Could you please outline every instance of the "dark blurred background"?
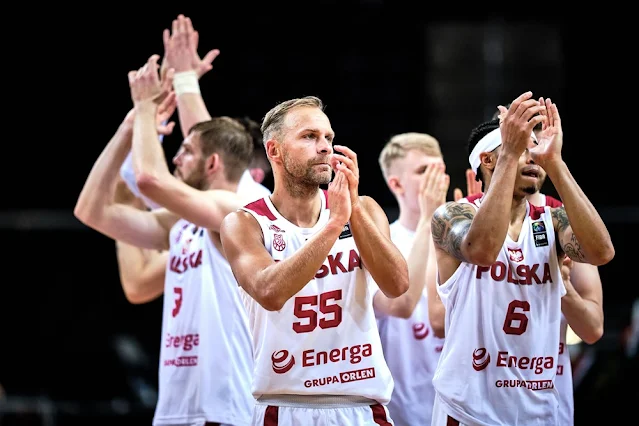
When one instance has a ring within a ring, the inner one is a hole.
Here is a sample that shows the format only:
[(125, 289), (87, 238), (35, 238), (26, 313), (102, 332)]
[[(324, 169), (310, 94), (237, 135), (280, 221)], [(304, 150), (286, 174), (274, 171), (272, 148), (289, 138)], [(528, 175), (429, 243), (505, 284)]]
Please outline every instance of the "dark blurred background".
[[(622, 401), (639, 401), (636, 385), (636, 340), (631, 339), (631, 309), (638, 296), (632, 248), (639, 237), (639, 203), (636, 199), (636, 157), (635, 80), (631, 64), (633, 26), (624, 21), (623, 9), (555, 12), (541, 4), (525, 15), (497, 15), (498, 5), (470, 10), (435, 11), (429, 4), (375, 0), (298, 3), (242, 2), (161, 7), (159, 3), (37, 6), (26, 21), (13, 17), (9, 38), (19, 40), (13, 57), (4, 58), (5, 80), (12, 97), (9, 127), (19, 130), (7, 143), (11, 181), (5, 184), (0, 223), (5, 252), (3, 265), (0, 379), (6, 398), (0, 401), (0, 424), (60, 425), (91, 424), (105, 420), (128, 424), (150, 424), (155, 401), (162, 301), (136, 306), (128, 304), (120, 287), (113, 241), (81, 225), (71, 214), (76, 200), (93, 163), (131, 106), (126, 73), (141, 66), (152, 53), (162, 54), (162, 32), (180, 12), (190, 17), (200, 34), (200, 55), (215, 47), (222, 51), (200, 84), (211, 115), (249, 116), (258, 121), (279, 101), (311, 94), (323, 99), (338, 142), (356, 150), (361, 168), (360, 194), (374, 196), (393, 221), (397, 214), (395, 201), (385, 185), (376, 159), (383, 145), (392, 134), (413, 131), (430, 133), (440, 140), (452, 186), (465, 190), (466, 140), (472, 128), (492, 115), (497, 105), (507, 103), (526, 90), (554, 100), (559, 106), (565, 134), (564, 156), (574, 176), (603, 216), (616, 247), (616, 258), (599, 269), (604, 287), (605, 335), (595, 346), (576, 345), (570, 348), (581, 361), (576, 377), (576, 423), (582, 424), (604, 413), (621, 419), (633, 417), (635, 408)], [(179, 127), (164, 142), (169, 159), (181, 141)], [(557, 195), (548, 181), (543, 192)]]

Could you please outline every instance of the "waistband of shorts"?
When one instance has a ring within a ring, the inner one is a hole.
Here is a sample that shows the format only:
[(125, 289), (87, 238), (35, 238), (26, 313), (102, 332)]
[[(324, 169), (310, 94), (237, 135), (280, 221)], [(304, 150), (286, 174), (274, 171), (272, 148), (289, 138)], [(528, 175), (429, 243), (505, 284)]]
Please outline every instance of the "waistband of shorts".
[(343, 408), (375, 405), (379, 403), (374, 400), (360, 396), (344, 395), (304, 395), (282, 394), (270, 394), (257, 397), (257, 403), (262, 405), (298, 407), (334, 408)]

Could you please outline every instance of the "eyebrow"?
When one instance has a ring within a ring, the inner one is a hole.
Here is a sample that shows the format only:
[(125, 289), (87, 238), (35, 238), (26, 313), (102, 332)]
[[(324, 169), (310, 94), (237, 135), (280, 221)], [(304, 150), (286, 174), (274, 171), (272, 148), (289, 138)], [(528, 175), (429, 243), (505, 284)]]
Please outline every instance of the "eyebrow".
[[(305, 128), (301, 130), (300, 133), (310, 132), (317, 133), (322, 133), (319, 129), (311, 128)], [(332, 132), (328, 132), (327, 135), (333, 137), (336, 135)]]

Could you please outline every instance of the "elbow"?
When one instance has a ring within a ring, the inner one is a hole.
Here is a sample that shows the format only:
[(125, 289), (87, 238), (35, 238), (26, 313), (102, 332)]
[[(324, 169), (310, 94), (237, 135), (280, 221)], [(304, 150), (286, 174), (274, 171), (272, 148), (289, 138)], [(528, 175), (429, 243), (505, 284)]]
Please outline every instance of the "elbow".
[(489, 248), (477, 247), (476, 250), (469, 251), (469, 263), (482, 267), (490, 267), (496, 262), (499, 252), (500, 251), (494, 251)]
[(280, 294), (272, 289), (268, 288), (264, 288), (264, 290), (259, 293), (257, 299), (258, 303), (265, 309), (268, 311), (280, 311), (283, 307), (287, 300)]
[(270, 295), (264, 294), (259, 299), (259, 303), (265, 310), (274, 312), (276, 311), (280, 311), (283, 307), (285, 303), (282, 299), (276, 295)]
[(602, 338), (604, 333), (603, 326), (603, 325), (599, 326), (598, 326), (582, 337), (582, 339), (586, 344), (591, 345), (595, 344), (596, 343)]
[(490, 267), (495, 263), (501, 250), (504, 242), (490, 239), (483, 239), (475, 241), (472, 239), (467, 237), (463, 242), (461, 248), (461, 252), (467, 260), (468, 263), (483, 267)]
[(146, 303), (153, 299), (143, 292), (137, 290), (137, 286), (127, 282), (123, 282), (124, 295), (127, 301), (133, 305), (137, 305)]
[(96, 225), (98, 218), (95, 213), (95, 210), (85, 203), (78, 201), (74, 209), (73, 213), (76, 219), (85, 225), (92, 228), (96, 228)]
[(161, 187), (161, 179), (154, 174), (149, 173), (145, 172), (136, 172), (136, 184), (141, 194), (148, 197), (152, 199), (155, 192), (156, 194), (157, 189)]
[[(396, 298), (401, 296), (408, 291), (409, 287), (409, 281), (408, 274), (407, 270), (405, 274), (397, 274), (392, 277), (388, 286), (383, 291), (386, 296), (390, 298)], [(412, 309), (408, 308), (401, 310), (406, 312), (408, 316), (404, 317), (406, 318), (410, 317), (412, 314)], [(402, 318), (403, 316), (404, 312), (402, 312)]]
[(604, 245), (600, 246), (600, 248), (597, 253), (595, 261), (591, 262), (593, 265), (600, 266), (604, 265), (610, 262), (614, 258), (615, 254), (615, 250), (613, 245), (611, 243)]

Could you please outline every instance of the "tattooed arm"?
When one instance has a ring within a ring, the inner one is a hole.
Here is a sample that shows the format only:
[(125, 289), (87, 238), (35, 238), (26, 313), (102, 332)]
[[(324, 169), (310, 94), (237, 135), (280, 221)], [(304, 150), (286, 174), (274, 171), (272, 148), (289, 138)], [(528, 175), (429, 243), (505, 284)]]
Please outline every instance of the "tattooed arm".
[(582, 213), (574, 214), (580, 210), (573, 211), (573, 216), (576, 220), (570, 221), (565, 207), (562, 207), (551, 209), (554, 227), (558, 242), (558, 248), (570, 258), (576, 262), (589, 263), (597, 266), (607, 264), (614, 256), (614, 249), (606, 227), (594, 208), (592, 207), (595, 217), (591, 216), (585, 208)]

